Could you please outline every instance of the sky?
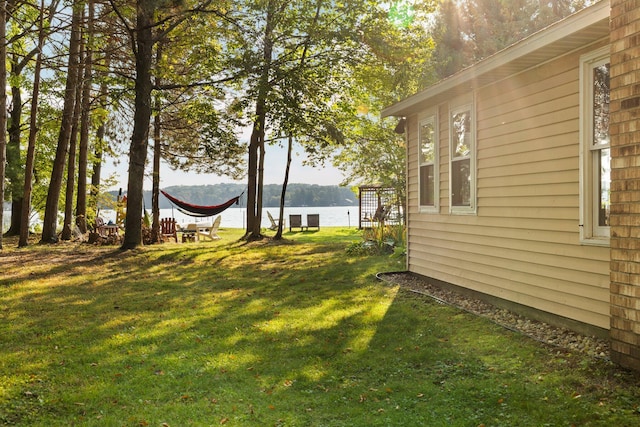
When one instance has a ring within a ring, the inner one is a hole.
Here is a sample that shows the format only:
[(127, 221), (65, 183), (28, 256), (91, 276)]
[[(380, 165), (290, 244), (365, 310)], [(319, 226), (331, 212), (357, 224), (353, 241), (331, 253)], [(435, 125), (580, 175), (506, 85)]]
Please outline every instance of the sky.
[[(343, 178), (342, 172), (327, 164), (324, 168), (315, 168), (308, 166), (303, 166), (304, 154), (300, 148), (294, 148), (289, 179), (288, 183), (300, 183), (324, 185), (339, 185)], [(199, 174), (192, 172), (173, 171), (168, 165), (162, 163), (160, 173), (160, 188), (172, 186), (187, 185), (211, 185), (221, 183), (246, 183), (246, 177), (236, 182), (228, 177), (222, 177), (211, 174)], [(286, 163), (286, 149), (275, 146), (266, 146), (264, 179), (266, 184), (282, 184)], [(117, 183), (108, 190), (117, 190), (121, 187), (126, 193), (128, 173), (128, 161), (122, 160), (120, 165), (114, 166), (113, 159), (106, 159), (102, 173), (103, 180), (113, 174)], [(151, 190), (152, 185), (150, 164), (147, 169), (144, 185), (144, 190)]]

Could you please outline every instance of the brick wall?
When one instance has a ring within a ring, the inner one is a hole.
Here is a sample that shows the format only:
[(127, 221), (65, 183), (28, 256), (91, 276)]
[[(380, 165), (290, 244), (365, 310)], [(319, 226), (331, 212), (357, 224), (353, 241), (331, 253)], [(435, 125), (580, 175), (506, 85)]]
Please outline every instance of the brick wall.
[(610, 119), (612, 180), (611, 185), (611, 213), (610, 217), (611, 233), (611, 328), (610, 332), (612, 360), (628, 368), (640, 370), (640, 120), (640, 0), (611, 0), (611, 92)]

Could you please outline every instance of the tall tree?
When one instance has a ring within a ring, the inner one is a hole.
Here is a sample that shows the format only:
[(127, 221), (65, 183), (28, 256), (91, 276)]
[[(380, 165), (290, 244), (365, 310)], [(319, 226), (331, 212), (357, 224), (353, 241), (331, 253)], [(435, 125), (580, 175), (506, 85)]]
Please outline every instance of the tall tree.
[(89, 152), (90, 114), (91, 109), (93, 65), (94, 25), (94, 4), (93, 0), (87, 0), (86, 40), (84, 44), (84, 62), (83, 67), (84, 75), (82, 81), (81, 105), (80, 128), (80, 135), (78, 151), (78, 176), (76, 210), (76, 224), (82, 233), (87, 233), (87, 196), (88, 162)]
[[(106, 114), (109, 92), (109, 87), (105, 79), (101, 79), (97, 105), (98, 114), (96, 118), (97, 124), (95, 142), (93, 149), (94, 154), (93, 157), (90, 194), (95, 204), (93, 207), (97, 212), (98, 195), (101, 189), (102, 169), (104, 154), (107, 143), (105, 139), (107, 123), (108, 118)], [(104, 68), (108, 70), (110, 62), (110, 52), (106, 50), (104, 60)]]
[(269, 94), (269, 83), (272, 63), (274, 28), (277, 15), (285, 9), (286, 1), (279, 4), (277, 0), (268, 0), (266, 5), (264, 32), (262, 36), (262, 55), (258, 81), (257, 95), (255, 101), (255, 109), (248, 154), (248, 180), (247, 203), (247, 220), (246, 239), (256, 239), (261, 237), (262, 181), (263, 177), (265, 128), (267, 124), (267, 118), (266, 105)]
[[(191, 16), (205, 11), (211, 0), (191, 5), (185, 3), (178, 5), (171, 3), (159, 3), (154, 0), (138, 0), (136, 6), (136, 20), (134, 28), (130, 31), (132, 38), (132, 44), (135, 60), (135, 92), (133, 128), (129, 151), (129, 164), (125, 234), (121, 249), (132, 249), (141, 244), (142, 234), (143, 185), (148, 145), (149, 128), (152, 111), (152, 92), (153, 88), (152, 77), (153, 49), (154, 44), (165, 37), (183, 23)], [(154, 35), (154, 29), (159, 30)]]
[(6, 12), (7, 4), (7, 0), (1, 0), (0, 7), (0, 205), (2, 205), (0, 211), (0, 250), (3, 250), (3, 239), (2, 235), (4, 220), (4, 196), (5, 192), (4, 188), (5, 176), (6, 152), (6, 79), (6, 24), (7, 16)]
[(156, 2), (152, 0), (137, 0), (134, 46), (135, 66), (136, 73), (133, 132), (131, 139), (129, 153), (129, 166), (127, 196), (127, 208), (125, 220), (125, 234), (121, 249), (134, 249), (142, 243), (142, 221), (144, 173), (147, 154), (149, 125), (152, 111), (151, 104), (152, 83), (151, 78), (151, 65), (153, 61), (153, 29), (155, 24)]
[[(434, 46), (431, 33), (425, 31), (425, 23), (432, 14), (436, 4), (425, 2), (405, 13), (403, 19), (399, 19), (390, 12), (387, 18), (379, 21), (363, 35), (370, 53), (366, 61), (351, 71), (350, 78), (343, 82), (341, 94), (336, 100), (332, 116), (319, 123), (324, 123), (312, 136), (300, 140), (309, 156), (309, 163), (317, 165), (329, 161), (344, 173), (343, 185), (377, 185), (393, 187), (402, 201), (405, 190), (405, 145), (402, 124), (394, 120), (380, 120), (380, 112), (383, 108), (420, 90), (436, 80), (436, 75), (430, 59)], [(335, 144), (329, 136), (333, 135), (332, 125), (340, 130), (342, 144)]]
[(22, 33), (13, 37), (8, 44), (7, 58), (9, 63), (9, 82), (11, 93), (11, 101), (7, 129), (9, 138), (7, 144), (7, 165), (6, 176), (8, 180), (8, 190), (11, 200), (11, 216), (10, 225), (7, 235), (18, 235), (21, 227), (20, 218), (21, 207), (23, 202), (22, 188), (24, 184), (24, 177), (23, 162), (21, 156), (23, 120), (23, 104), (22, 95), (26, 81), (25, 72), (36, 53), (36, 47), (32, 45), (32, 26), (37, 24), (37, 20), (33, 20), (37, 9), (30, 6), (26, 7), (16, 0), (6, 4), (12, 21), (25, 29)]
[(29, 220), (31, 209), (31, 200), (32, 194), (36, 144), (36, 140), (38, 128), (37, 123), (37, 115), (40, 91), (40, 78), (45, 37), (44, 18), (45, 11), (44, 0), (41, 0), (40, 9), (37, 51), (34, 74), (34, 80), (31, 101), (28, 142), (25, 164), (25, 173), (23, 199), (21, 217), (21, 225), (18, 246), (23, 247), (28, 245), (29, 227)]
[[(76, 223), (74, 212), (74, 201), (76, 178), (78, 139), (80, 123), (81, 110), (82, 84), (77, 84), (75, 91), (75, 98), (71, 134), (69, 140), (69, 144), (67, 164), (67, 176), (65, 184), (64, 210), (63, 227), (60, 238), (63, 240), (71, 240), (73, 233), (73, 228)], [(78, 79), (82, 75), (84, 60), (84, 38), (81, 37), (79, 50)]]
[(56, 153), (51, 176), (43, 221), (43, 230), (40, 243), (54, 243), (58, 241), (57, 232), (59, 198), (62, 186), (66, 160), (73, 123), (76, 94), (76, 88), (78, 81), (81, 28), (82, 4), (74, 2), (72, 9), (72, 22), (69, 46), (68, 69), (64, 100), (63, 111), (58, 138)]
[[(267, 139), (276, 139), (284, 135), (309, 136), (321, 127), (325, 131), (324, 136), (339, 139), (339, 131), (330, 113), (341, 93), (341, 83), (351, 71), (366, 60), (367, 45), (362, 35), (371, 31), (383, 14), (380, 4), (373, 2), (349, 1), (336, 3), (324, 0), (304, 0), (293, 2), (278, 0), (266, 0), (238, 5), (231, 20), (237, 35), (225, 43), (231, 58), (228, 64), (246, 72), (238, 91), (239, 105), (246, 109), (246, 116), (252, 118), (248, 155), (247, 229), (245, 239), (261, 238), (260, 229), (262, 207), (261, 198), (261, 177), (264, 161), (263, 148)], [(304, 50), (308, 52), (307, 61), (299, 61)]]

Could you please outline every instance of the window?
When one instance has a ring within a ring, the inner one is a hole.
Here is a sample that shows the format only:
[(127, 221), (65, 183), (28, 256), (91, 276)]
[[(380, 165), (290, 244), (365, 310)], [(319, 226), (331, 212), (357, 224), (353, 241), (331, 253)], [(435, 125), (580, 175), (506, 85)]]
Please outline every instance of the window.
[(435, 114), (426, 118), (419, 123), (419, 151), (418, 155), (419, 159), (419, 204), (421, 211), (432, 212), (437, 212), (439, 205), (439, 166), (439, 151), (437, 133), (437, 124)]
[(581, 152), (581, 188), (580, 200), (581, 208), (581, 239), (583, 243), (602, 244), (608, 244), (609, 238), (610, 190), (610, 143), (609, 130), (610, 78), (609, 49), (607, 47), (581, 57)]
[(450, 114), (450, 209), (451, 213), (475, 213), (475, 130), (472, 103), (452, 107)]

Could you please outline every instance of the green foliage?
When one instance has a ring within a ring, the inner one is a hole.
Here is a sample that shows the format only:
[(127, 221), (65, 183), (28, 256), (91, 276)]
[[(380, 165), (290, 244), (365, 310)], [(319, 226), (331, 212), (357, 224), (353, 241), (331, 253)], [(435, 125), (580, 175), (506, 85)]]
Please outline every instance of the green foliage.
[(202, 173), (212, 173), (237, 179), (243, 176), (245, 163), (244, 156), (246, 149), (245, 145), (239, 141), (236, 134), (241, 122), (232, 116), (216, 109), (216, 103), (214, 98), (208, 99), (205, 93), (198, 93), (178, 104), (165, 108), (159, 117), (164, 126), (163, 139), (163, 157), (172, 168)]
[(556, 0), (545, 2), (534, 0), (481, 0), (467, 1), (445, 0), (440, 4), (432, 26), (435, 42), (435, 49), (433, 53), (433, 65), (440, 78), (448, 76), (510, 45), (564, 17), (594, 3), (590, 0)]
[(387, 225), (380, 223), (373, 227), (362, 230), (362, 242), (353, 242), (346, 250), (348, 255), (381, 255), (386, 254), (391, 255), (397, 258), (404, 256), (406, 253), (406, 241), (405, 236), (406, 230), (404, 225)]
[(601, 360), (590, 359), (578, 353), (548, 347), (480, 318), (375, 280), (376, 272), (401, 269), (401, 263), (387, 256), (344, 257), (344, 247), (359, 236), (351, 229), (324, 229), (317, 233), (290, 233), (284, 243), (238, 243), (243, 230), (221, 230), (222, 242), (156, 245), (125, 253), (88, 245), (31, 246), (16, 253), (11, 244), (1, 254), (0, 296), (4, 309), (0, 322), (0, 424), (27, 426), (77, 425), (88, 426), (234, 425), (247, 426), (344, 426), (346, 419), (351, 426), (629, 426), (638, 424), (639, 377)]

